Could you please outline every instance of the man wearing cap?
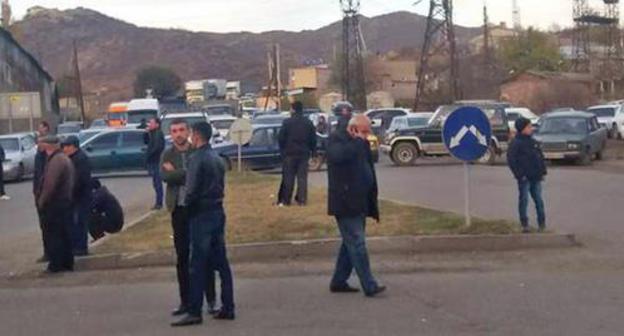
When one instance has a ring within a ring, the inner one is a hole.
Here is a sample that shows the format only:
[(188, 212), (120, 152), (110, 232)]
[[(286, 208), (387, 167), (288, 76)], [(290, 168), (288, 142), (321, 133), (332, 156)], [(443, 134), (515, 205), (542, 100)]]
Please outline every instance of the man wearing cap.
[(45, 243), (45, 252), (49, 261), (47, 272), (54, 273), (73, 270), (73, 259), (71, 237), (71, 230), (73, 219), (74, 168), (71, 161), (59, 147), (59, 138), (53, 135), (49, 135), (39, 138), (39, 149), (45, 152), (47, 159), (39, 187), (35, 192), (37, 209), (41, 215), (42, 225)]
[[(37, 198), (36, 194), (41, 186), (41, 182), (44, 171), (46, 161), (47, 161), (46, 153), (39, 144), (40, 139), (45, 137), (50, 134), (50, 125), (45, 121), (41, 121), (38, 126), (37, 131), (37, 140), (38, 144), (37, 151), (34, 162), (33, 183), (33, 194), (35, 197), (35, 203)], [(41, 217), (41, 213), (38, 213), (39, 224), (42, 234), (42, 240), (44, 253), (36, 262), (47, 262), (48, 258), (46, 254), (46, 240), (44, 235), (42, 218)]]
[(84, 256), (88, 254), (88, 219), (90, 211), (91, 201), (92, 200), (90, 187), (91, 175), (91, 167), (88, 156), (80, 149), (79, 139), (75, 136), (69, 136), (61, 144), (64, 154), (70, 158), (73, 164), (75, 173), (75, 181), (73, 195), (74, 199), (73, 220), (73, 226), (71, 231), (72, 243), (72, 248), (74, 256)]
[(535, 204), (537, 214), (538, 228), (539, 232), (545, 231), (546, 221), (544, 203), (542, 196), (542, 182), (547, 173), (544, 157), (539, 145), (532, 137), (533, 129), (530, 120), (523, 118), (519, 118), (515, 123), (515, 127), (517, 131), (517, 135), (510, 144), (507, 155), (508, 165), (517, 181), (519, 190), (519, 216), (524, 234), (530, 232), (527, 211), (529, 193)]

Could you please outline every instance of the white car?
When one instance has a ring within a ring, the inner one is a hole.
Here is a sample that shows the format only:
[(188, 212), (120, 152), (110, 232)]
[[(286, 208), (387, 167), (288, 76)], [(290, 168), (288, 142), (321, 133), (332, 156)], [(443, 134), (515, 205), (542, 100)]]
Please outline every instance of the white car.
[(237, 119), (237, 118), (231, 115), (216, 115), (214, 116), (209, 116), (210, 122), (214, 129), (218, 131), (220, 137), (224, 139), (228, 137), (230, 129), (232, 125)]
[(587, 108), (587, 112), (591, 113), (597, 116), (599, 124), (608, 130), (608, 137), (612, 138), (616, 137), (621, 138), (624, 133), (624, 105), (620, 104), (611, 104), (607, 105), (602, 105), (594, 106)]
[(381, 108), (367, 111), (365, 114), (371, 121), (371, 125), (375, 134), (381, 137), (389, 127), (392, 122), (394, 118), (398, 117), (405, 116), (411, 113), (410, 109), (398, 108)]
[(0, 143), (5, 153), (6, 158), (2, 163), (3, 175), (3, 179), (7, 181), (21, 181), (25, 175), (32, 174), (34, 170), (34, 163), (37, 150), (35, 135), (32, 133), (20, 133), (0, 136)]
[[(167, 144), (171, 143), (171, 138), (169, 134), (169, 129), (171, 124), (174, 119), (184, 119), (190, 128), (194, 123), (201, 122), (206, 122), (210, 123), (210, 120), (205, 112), (189, 112), (187, 113), (171, 113), (164, 115), (161, 119), (161, 129), (165, 135), (165, 139)], [(211, 139), (211, 144), (214, 144), (223, 142), (223, 136), (219, 134), (218, 130), (213, 126), (213, 139)]]
[(537, 125), (539, 117), (533, 113), (530, 109), (526, 108), (518, 107), (512, 107), (504, 109), (507, 115), (510, 130), (515, 130), (515, 121), (521, 117), (525, 118), (530, 120), (533, 125)]

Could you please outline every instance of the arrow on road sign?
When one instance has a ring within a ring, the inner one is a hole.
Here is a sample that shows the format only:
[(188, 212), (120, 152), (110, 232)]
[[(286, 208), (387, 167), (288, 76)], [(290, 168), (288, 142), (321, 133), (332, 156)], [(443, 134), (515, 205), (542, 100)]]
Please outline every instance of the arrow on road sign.
[(477, 139), (479, 143), (486, 147), (488, 146), (487, 138), (473, 125), (469, 127), (463, 126), (457, 134), (451, 138), (450, 144), (450, 148), (454, 148), (460, 145), (460, 144), (463, 139), (468, 133), (472, 133)]

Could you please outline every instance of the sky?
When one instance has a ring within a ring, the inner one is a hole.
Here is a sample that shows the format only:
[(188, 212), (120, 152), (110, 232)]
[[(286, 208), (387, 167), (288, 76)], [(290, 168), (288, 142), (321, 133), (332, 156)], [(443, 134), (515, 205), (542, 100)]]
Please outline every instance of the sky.
[[(10, 0), (15, 18), (21, 19), (29, 7), (36, 6), (64, 9), (79, 7), (85, 7), (140, 26), (164, 28), (178, 28), (196, 31), (222, 32), (283, 30), (296, 31), (319, 28), (339, 20), (341, 16), (339, 0)], [(531, 26), (547, 29), (556, 24), (562, 27), (571, 26), (572, 0), (519, 0), (523, 26)], [(459, 0), (455, 0), (455, 22), (467, 26), (478, 26), (482, 24), (482, 5), (487, 1), (490, 21), (496, 23), (504, 21), (511, 25), (512, 19), (511, 0)], [(427, 15), (429, 0), (423, 0), (417, 6), (413, 4), (419, 0), (361, 0), (361, 13), (370, 17), (401, 10)], [(598, 7), (601, 1), (589, 0)]]

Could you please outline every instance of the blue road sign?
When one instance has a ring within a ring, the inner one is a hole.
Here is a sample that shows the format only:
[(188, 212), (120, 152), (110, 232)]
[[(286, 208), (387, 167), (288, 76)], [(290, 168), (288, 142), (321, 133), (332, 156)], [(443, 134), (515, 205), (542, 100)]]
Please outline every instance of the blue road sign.
[(446, 146), (452, 155), (457, 158), (464, 161), (474, 161), (480, 159), (488, 150), (492, 135), (491, 125), (487, 116), (482, 110), (476, 107), (467, 106), (459, 108), (451, 113), (445, 121), (443, 129), (443, 138)]

